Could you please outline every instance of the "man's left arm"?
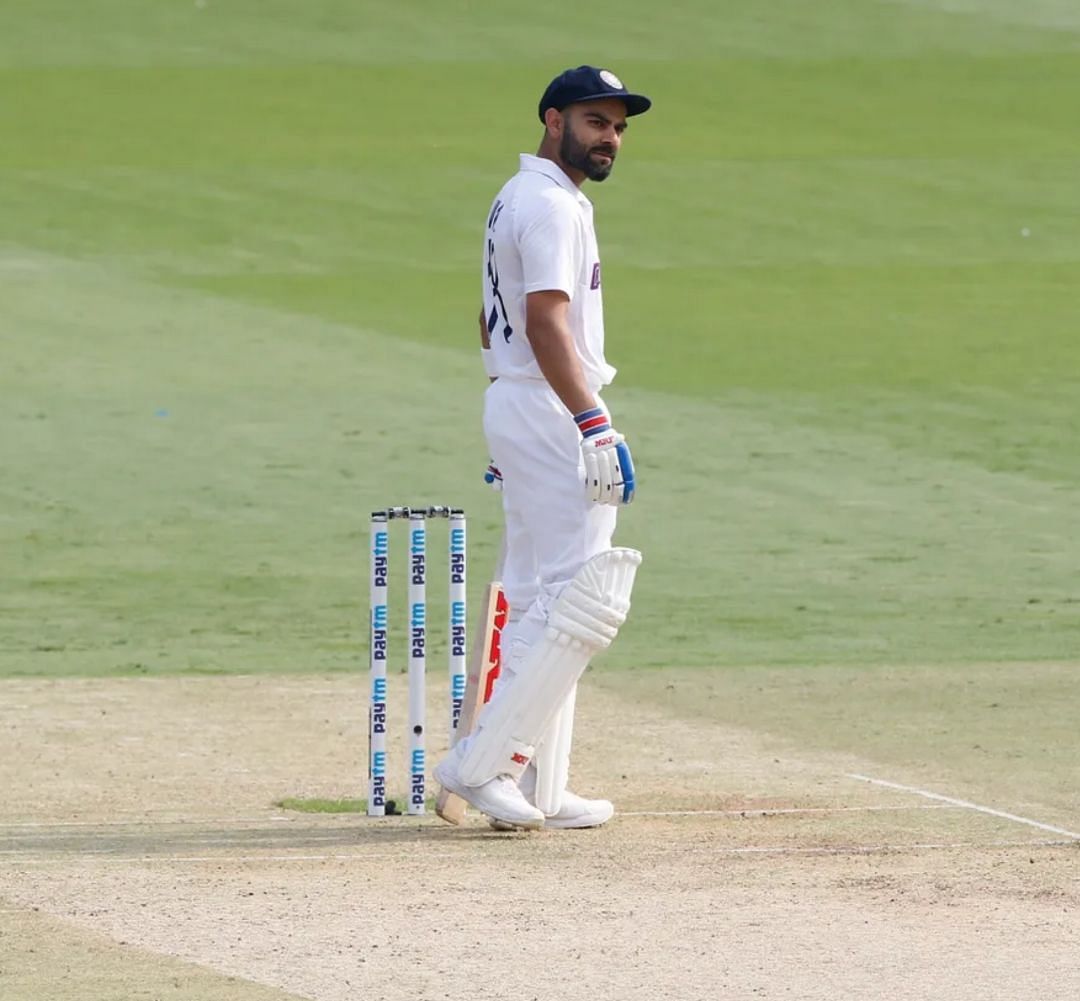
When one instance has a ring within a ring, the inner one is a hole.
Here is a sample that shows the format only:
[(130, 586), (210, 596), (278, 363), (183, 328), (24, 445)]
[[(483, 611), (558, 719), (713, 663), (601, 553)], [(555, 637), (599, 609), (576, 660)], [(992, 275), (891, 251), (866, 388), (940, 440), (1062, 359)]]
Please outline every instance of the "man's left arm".
[[(482, 360), (490, 382), (496, 381), (497, 376), (492, 373), (492, 359), (490, 347), (490, 337), (486, 321), (485, 311), (482, 306), (478, 316)], [(484, 474), (484, 480), (497, 491), (501, 491), (503, 478), (500, 470), (492, 458)]]

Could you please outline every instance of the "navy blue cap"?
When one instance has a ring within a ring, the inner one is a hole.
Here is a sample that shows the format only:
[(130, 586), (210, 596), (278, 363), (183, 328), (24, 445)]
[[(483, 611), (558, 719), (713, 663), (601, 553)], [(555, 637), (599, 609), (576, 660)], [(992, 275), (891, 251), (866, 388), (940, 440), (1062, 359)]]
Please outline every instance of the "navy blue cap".
[(638, 115), (648, 110), (652, 102), (648, 97), (628, 92), (619, 77), (609, 70), (591, 66), (584, 65), (573, 69), (567, 69), (549, 84), (539, 104), (539, 117), (542, 122), (547, 109), (554, 108), (560, 111), (573, 103), (611, 98), (622, 100), (626, 106), (628, 116)]

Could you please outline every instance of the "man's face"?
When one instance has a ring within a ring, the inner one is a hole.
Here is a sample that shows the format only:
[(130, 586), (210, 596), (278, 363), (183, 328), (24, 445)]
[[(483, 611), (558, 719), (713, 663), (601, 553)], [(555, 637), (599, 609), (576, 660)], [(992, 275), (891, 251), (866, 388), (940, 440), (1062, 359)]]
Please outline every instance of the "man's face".
[(626, 128), (626, 108), (622, 101), (614, 98), (587, 102), (569, 106), (563, 112), (564, 125), (559, 154), (564, 163), (584, 173), (588, 179), (599, 182), (605, 180), (610, 174)]

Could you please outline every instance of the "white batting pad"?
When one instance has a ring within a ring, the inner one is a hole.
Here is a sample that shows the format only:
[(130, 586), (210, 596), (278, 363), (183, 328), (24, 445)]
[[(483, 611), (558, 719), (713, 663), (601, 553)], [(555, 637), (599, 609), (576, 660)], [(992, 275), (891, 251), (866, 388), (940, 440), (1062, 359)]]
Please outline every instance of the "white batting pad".
[(460, 779), (468, 786), (478, 786), (503, 773), (519, 779), (535, 752), (535, 747), (570, 694), (594, 654), (610, 645), (628, 614), (636, 571), (642, 560), (641, 552), (626, 548), (610, 548), (587, 561), (555, 601), (551, 609), (544, 635), (534, 644), (516, 672), (515, 681), (497, 694), (479, 716), (477, 729), (470, 740), (459, 768)]
[(533, 803), (548, 816), (558, 813), (562, 805), (563, 795), (568, 783), (577, 689), (576, 683), (562, 705), (557, 711), (538, 744), (533, 762), (536, 773), (536, 786)]

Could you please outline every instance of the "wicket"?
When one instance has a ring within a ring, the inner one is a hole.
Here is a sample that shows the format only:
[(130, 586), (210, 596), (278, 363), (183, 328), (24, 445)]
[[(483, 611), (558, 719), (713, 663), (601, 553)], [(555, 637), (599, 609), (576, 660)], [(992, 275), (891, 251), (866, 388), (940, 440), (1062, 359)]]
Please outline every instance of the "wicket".
[(464, 510), (441, 505), (422, 507), (395, 506), (371, 514), (370, 587), (370, 675), (368, 816), (385, 816), (387, 801), (387, 735), (388, 713), (387, 665), (390, 658), (389, 637), (390, 523), (396, 520), (408, 520), (408, 587), (407, 591), (409, 774), (407, 813), (415, 816), (425, 814), (426, 780), (426, 705), (425, 694), (427, 627), (427, 519), (446, 518), (449, 525), (448, 562), (449, 573), (448, 594), (449, 733), (452, 744), (460, 721), (466, 685), (466, 586), (467, 578), (466, 525)]

